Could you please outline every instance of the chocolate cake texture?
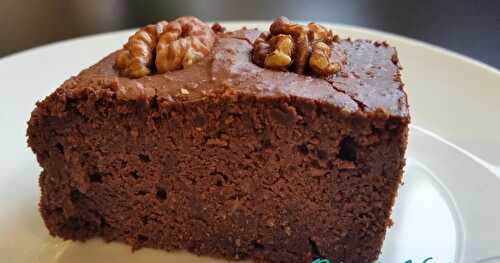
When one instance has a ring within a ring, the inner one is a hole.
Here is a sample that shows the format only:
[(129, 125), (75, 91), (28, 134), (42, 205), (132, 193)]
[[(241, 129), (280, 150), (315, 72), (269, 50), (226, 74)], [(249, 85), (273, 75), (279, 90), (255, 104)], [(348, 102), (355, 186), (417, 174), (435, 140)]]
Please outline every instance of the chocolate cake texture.
[(332, 31), (313, 23), (307, 26), (294, 24), (284, 18), (277, 19), (268, 33), (250, 28), (227, 32), (219, 25), (212, 27), (192, 17), (185, 17), (169, 22), (163, 22), (143, 28), (130, 38), (125, 46), (65, 82), (51, 94), (36, 105), (28, 124), (28, 142), (42, 168), (39, 182), (41, 189), (40, 211), (50, 234), (66, 239), (84, 241), (95, 237), (127, 243), (135, 249), (147, 247), (170, 251), (185, 250), (195, 254), (233, 260), (250, 260), (256, 262), (310, 262), (317, 258), (324, 258), (334, 262), (374, 262), (379, 255), (387, 228), (391, 225), (390, 215), (402, 177), (408, 128), (410, 119), (396, 50), (386, 43), (338, 38)]

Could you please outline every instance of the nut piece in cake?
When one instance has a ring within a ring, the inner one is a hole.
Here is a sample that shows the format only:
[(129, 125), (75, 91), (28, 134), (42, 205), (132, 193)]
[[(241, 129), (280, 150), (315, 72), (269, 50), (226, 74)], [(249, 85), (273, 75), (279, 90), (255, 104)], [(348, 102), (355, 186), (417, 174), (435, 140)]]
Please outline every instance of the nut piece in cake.
[(306, 26), (293, 23), (284, 17), (279, 17), (270, 25), (270, 32), (264, 32), (255, 40), (252, 58), (254, 63), (268, 69), (284, 71), (292, 71), (298, 74), (310, 74), (318, 76), (327, 76), (335, 74), (341, 70), (341, 65), (331, 61), (332, 51), (331, 46), (337, 39), (332, 30), (329, 30), (322, 26), (315, 23), (310, 23)]
[(330, 63), (329, 59), (331, 55), (331, 49), (328, 45), (323, 42), (314, 42), (312, 46), (312, 51), (309, 60), (309, 66), (311, 70), (314, 74), (322, 76), (326, 75), (330, 75), (340, 71), (340, 64), (336, 63)]
[(162, 73), (188, 67), (208, 54), (214, 42), (215, 34), (210, 26), (201, 21), (197, 18), (193, 17), (181, 17), (172, 22), (170, 22), (166, 29), (164, 34), (160, 38), (157, 47), (156, 64), (156, 68), (159, 73)]
[(131, 36), (123, 48), (116, 57), (115, 66), (119, 71), (121, 76), (133, 78), (139, 78), (154, 73), (152, 72), (163, 73), (188, 67), (201, 59), (207, 55), (212, 47), (215, 39), (215, 34), (214, 30), (223, 31), (223, 28), (216, 26), (212, 28), (207, 24), (194, 17), (182, 17), (170, 22), (162, 21), (156, 24), (149, 25), (141, 29)]
[(155, 52), (159, 37), (165, 30), (168, 24), (166, 21), (162, 21), (155, 24), (152, 24), (142, 28), (129, 38), (128, 42), (124, 46), (117, 56), (115, 66), (119, 70), (121, 75), (136, 78), (151, 74), (151, 68), (154, 62)]
[(274, 68), (274, 69), (286, 71), (286, 70), (291, 63), (292, 59), (293, 43), (292, 37), (288, 35), (280, 34), (276, 36), (273, 36), (270, 40), (271, 45), (274, 50), (269, 54), (265, 58), (264, 65), (269, 68)]

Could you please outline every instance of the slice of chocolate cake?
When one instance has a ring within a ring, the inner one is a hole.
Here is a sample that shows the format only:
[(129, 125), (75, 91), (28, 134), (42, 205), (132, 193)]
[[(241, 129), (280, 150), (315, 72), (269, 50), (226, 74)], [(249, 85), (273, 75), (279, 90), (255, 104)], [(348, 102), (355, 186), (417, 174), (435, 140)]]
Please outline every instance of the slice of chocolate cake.
[(124, 242), (136, 248), (147, 247), (169, 250), (186, 250), (196, 254), (229, 259), (245, 259), (257, 262), (309, 262), (316, 258), (325, 258), (333, 262), (373, 262), (379, 255), (402, 176), (409, 119), (407, 100), (400, 77), (398, 59), (395, 49), (384, 43), (338, 38), (332, 31), (314, 23), (304, 26), (279, 18), (271, 26), (269, 32), (245, 29), (225, 33), (219, 24), (211, 27), (193, 17), (183, 17), (171, 22), (162, 22), (142, 28), (130, 38), (125, 46), (69, 80), (37, 105), (29, 121), (28, 141), (43, 169), (40, 178), (41, 195), (40, 210), (50, 234), (66, 239), (85, 240), (95, 237)]

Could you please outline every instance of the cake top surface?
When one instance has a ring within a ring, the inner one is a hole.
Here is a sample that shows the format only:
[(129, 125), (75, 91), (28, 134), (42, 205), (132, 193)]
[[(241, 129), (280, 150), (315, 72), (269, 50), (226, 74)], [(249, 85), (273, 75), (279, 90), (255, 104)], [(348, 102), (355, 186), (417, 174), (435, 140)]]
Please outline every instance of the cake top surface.
[(261, 33), (258, 29), (243, 29), (227, 32), (215, 32), (212, 45), (205, 55), (187, 67), (134, 78), (121, 75), (115, 64), (120, 55), (120, 50), (112, 53), (93, 66), (83, 71), (66, 82), (60, 89), (73, 97), (89, 90), (98, 91), (107, 91), (102, 93), (114, 93), (119, 100), (149, 100), (153, 98), (160, 100), (175, 102), (183, 102), (203, 99), (214, 95), (227, 93), (248, 94), (261, 97), (285, 96), (302, 98), (332, 105), (346, 112), (367, 115), (374, 115), (385, 118), (394, 117), (409, 121), (409, 115), (406, 96), (400, 76), (400, 68), (396, 50), (387, 44), (362, 40), (339, 39), (329, 44), (331, 51), (331, 61), (341, 65), (335, 73), (324, 76), (309, 75), (271, 69), (260, 66), (252, 61), (252, 53), (254, 49), (254, 43)]

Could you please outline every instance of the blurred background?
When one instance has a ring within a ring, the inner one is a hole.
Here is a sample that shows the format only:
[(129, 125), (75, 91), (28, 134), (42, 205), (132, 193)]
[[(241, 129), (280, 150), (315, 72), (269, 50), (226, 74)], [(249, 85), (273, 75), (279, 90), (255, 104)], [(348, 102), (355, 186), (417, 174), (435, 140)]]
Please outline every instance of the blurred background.
[(500, 69), (500, 1), (477, 0), (401, 1), (384, 0), (332, 1), (323, 0), (319, 1), (248, 0), (244, 1), (232, 0), (184, 0), (180, 1), (128, 0), (0, 0), (0, 33), (1, 31), (0, 57), (32, 47), (65, 39), (92, 34), (137, 27), (160, 20), (168, 20), (183, 15), (194, 15), (206, 20), (216, 21), (231, 20), (270, 20), (280, 15), (284, 15), (296, 20), (326, 21), (361, 26), (390, 32), (425, 41), (472, 57)]

